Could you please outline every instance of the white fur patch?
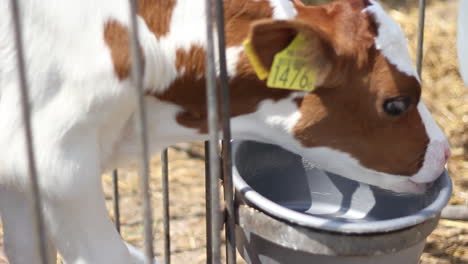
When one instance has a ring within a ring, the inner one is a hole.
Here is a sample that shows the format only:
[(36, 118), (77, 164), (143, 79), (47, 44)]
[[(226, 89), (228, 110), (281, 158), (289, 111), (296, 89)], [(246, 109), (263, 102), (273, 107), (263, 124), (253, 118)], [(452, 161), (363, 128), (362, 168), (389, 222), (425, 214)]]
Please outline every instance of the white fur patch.
[(294, 112), (288, 115), (273, 115), (266, 118), (266, 123), (269, 124), (274, 127), (282, 127), (286, 132), (291, 133), (294, 127), (300, 119), (302, 115), (299, 111), (294, 111)]
[(425, 105), (421, 100), (418, 105), (418, 110), (424, 125), (426, 129), (426, 132), (430, 140), (424, 159), (423, 165), (419, 172), (411, 177), (411, 180), (415, 182), (422, 183), (432, 182), (440, 176), (443, 171), (446, 160), (445, 159), (445, 150), (449, 148), (448, 142), (445, 136), (442, 131), (433, 119), (429, 111)]
[(139, 29), (139, 37), (140, 45), (142, 46), (145, 57), (145, 64), (144, 85), (145, 89), (150, 90), (151, 93), (162, 92), (172, 83), (177, 76), (177, 72), (173, 60), (175, 57), (165, 55), (166, 53), (163, 46), (161, 46), (155, 36), (147, 26), (144, 20), (140, 17), (138, 17)]
[(414, 67), (410, 56), (407, 49), (408, 48), (407, 39), (402, 30), (399, 24), (396, 23), (384, 10), (376, 1), (370, 0), (372, 4), (362, 11), (367, 12), (373, 16), (378, 26), (378, 32), (375, 41), (376, 48), (380, 50), (390, 63), (396, 66), (398, 70), (407, 74), (415, 77), (419, 80), (418, 75)]
[[(165, 79), (168, 81), (161, 85), (162, 89), (155, 90), (161, 92), (168, 88), (170, 83), (185, 73), (184, 68), (178, 72), (175, 67), (176, 53), (178, 49), (182, 49), (188, 53), (193, 46), (197, 46), (206, 49), (207, 44), (206, 39), (206, 32), (205, 1), (185, 0), (187, 1), (178, 1), (174, 9), (171, 19), (169, 34), (159, 39), (159, 45), (164, 51), (165, 60), (172, 62), (165, 66), (164, 71), (168, 73)], [(230, 47), (226, 49), (226, 55), (228, 76), (236, 76), (236, 69), (240, 54), (243, 49), (240, 45), (235, 47)], [(219, 55), (216, 34), (214, 34), (215, 48), (215, 60), (219, 62)], [(216, 67), (216, 71), (219, 75), (219, 63), (215, 63)], [(204, 76), (198, 76), (199, 79)]]
[(231, 121), (233, 138), (239, 140), (254, 140), (266, 143), (275, 144), (299, 154), (301, 147), (299, 143), (293, 136), (292, 130), (300, 119), (301, 115), (294, 100), (297, 96), (295, 92), (287, 98), (278, 101), (270, 100), (265, 100), (260, 103), (257, 111), (253, 113), (232, 118)]
[(397, 192), (416, 192), (421, 191), (414, 188), (413, 184), (410, 185), (409, 178), (405, 176), (393, 175), (379, 172), (366, 168), (360, 164), (360, 162), (347, 153), (327, 147), (316, 147), (305, 150), (304, 156), (315, 164), (318, 168), (332, 172), (354, 180)]
[[(185, 127), (178, 123), (176, 119), (177, 115), (183, 110), (180, 106), (159, 100), (154, 97), (145, 97), (146, 111), (148, 116), (147, 131), (149, 139), (148, 149), (151, 154), (158, 152), (171, 145), (181, 142), (185, 142), (208, 139), (208, 135), (203, 135), (196, 129)], [(140, 152), (139, 138), (137, 128), (135, 125), (137, 116), (132, 115), (130, 119), (126, 122), (126, 126), (122, 129), (121, 136), (119, 143), (114, 151), (114, 154), (110, 160), (111, 162), (105, 166), (105, 170), (110, 170), (117, 167), (127, 166), (135, 161), (135, 157), (138, 157)]]
[(187, 52), (190, 51), (191, 46), (199, 46), (206, 49), (206, 34), (205, 1), (177, 1), (172, 14), (169, 30), (169, 34), (159, 39), (159, 45), (164, 52), (165, 59), (169, 62), (165, 71), (176, 74), (171, 74), (166, 78), (167, 82), (154, 92), (158, 93), (162, 92), (168, 88), (170, 84), (178, 78), (176, 77), (183, 75), (186, 70), (182, 69), (181, 72), (177, 72), (176, 65), (176, 53), (178, 49), (182, 49)]
[[(243, 51), (243, 47), (241, 46), (237, 46), (233, 47), (230, 47), (226, 49), (226, 60), (227, 66), (226, 64), (228, 76), (231, 77), (235, 76), (237, 73), (237, 66), (240, 56), (241, 52)], [(216, 63), (217, 72), (219, 75), (219, 63)]]
[[(173, 49), (183, 48), (187, 51), (194, 45), (206, 46), (206, 28), (205, 5), (205, 1), (198, 1), (192, 0), (190, 1), (178, 1), (173, 11), (171, 19), (169, 35), (162, 39), (165, 41), (170, 40), (171, 45), (174, 45)], [(166, 50), (172, 47), (166, 46)]]
[(446, 137), (440, 128), (434, 120), (431, 114), (426, 106), (422, 100), (421, 99), (417, 107), (418, 110), (424, 125), (425, 125), (426, 131), (431, 141), (447, 141)]
[(297, 15), (297, 11), (294, 7), (291, 1), (287, 0), (269, 0), (270, 4), (273, 9), (273, 18), (276, 19), (280, 20), (289, 19), (295, 18)]

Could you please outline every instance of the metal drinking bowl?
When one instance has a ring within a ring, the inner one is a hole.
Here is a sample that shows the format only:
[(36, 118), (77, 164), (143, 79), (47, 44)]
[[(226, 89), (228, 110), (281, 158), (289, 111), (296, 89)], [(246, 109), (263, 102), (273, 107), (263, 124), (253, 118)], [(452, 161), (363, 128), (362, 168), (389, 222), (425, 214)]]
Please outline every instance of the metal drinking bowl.
[[(425, 194), (413, 195), (403, 195), (384, 190), (317, 169), (299, 156), (277, 146), (250, 141), (233, 141), (233, 177), (237, 200), (242, 204), (238, 209), (238, 249), (250, 263), (298, 263), (329, 263), (325, 259), (315, 259), (319, 256), (331, 256), (330, 263), (399, 263), (416, 263), (424, 245), (425, 239), (436, 226), (441, 210), (449, 201), (452, 189), (449, 175), (445, 172)], [(278, 255), (281, 250), (287, 250), (281, 254), (285, 259), (281, 261), (271, 255)], [(261, 261), (258, 255), (266, 256), (271, 261)], [(376, 259), (371, 256), (390, 258), (387, 262), (383, 259)]]

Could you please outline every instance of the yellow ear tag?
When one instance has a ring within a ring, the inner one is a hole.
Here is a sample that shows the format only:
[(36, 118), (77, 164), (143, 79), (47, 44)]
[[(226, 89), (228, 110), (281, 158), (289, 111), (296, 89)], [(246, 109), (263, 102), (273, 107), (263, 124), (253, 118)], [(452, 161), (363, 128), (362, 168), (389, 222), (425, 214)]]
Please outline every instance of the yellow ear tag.
[(317, 72), (311, 67), (310, 63), (304, 55), (303, 52), (304, 46), (306, 45), (305, 38), (302, 34), (298, 34), (295, 38), (289, 45), (289, 46), (275, 55), (271, 70), (268, 76), (267, 86), (271, 88), (277, 88), (306, 91), (311, 91), (315, 89), (316, 78)]
[(257, 75), (260, 80), (265, 80), (268, 76), (268, 70), (264, 68), (253, 48), (249, 39), (248, 39), (243, 42), (245, 52), (255, 71)]

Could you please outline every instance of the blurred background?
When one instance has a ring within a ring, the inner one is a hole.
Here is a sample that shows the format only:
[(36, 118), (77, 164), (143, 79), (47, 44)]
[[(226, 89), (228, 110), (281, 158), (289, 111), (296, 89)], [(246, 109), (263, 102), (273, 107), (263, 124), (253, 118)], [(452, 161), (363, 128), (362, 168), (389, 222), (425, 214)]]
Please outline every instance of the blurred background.
[[(423, 84), (423, 98), (436, 120), (448, 137), (451, 143), (452, 157), (447, 165), (455, 186), (453, 197), (449, 203), (468, 206), (468, 90), (464, 86), (459, 74), (456, 52), (456, 22), (458, 11), (458, 0), (427, 0), (423, 70), (422, 74)], [(172, 247), (172, 264), (186, 263), (193, 264), (206, 263), (205, 248), (205, 237), (204, 164), (203, 143), (180, 144), (169, 150), (170, 199)], [(459, 221), (441, 220), (438, 227), (429, 238), (421, 260), (421, 264), (468, 264), (468, 222)], [(136, 174), (136, 167), (119, 169), (120, 177), (122, 234), (126, 241), (139, 247), (143, 246), (142, 237), (141, 198), (138, 178)], [(380, 0), (395, 20), (401, 24), (409, 39), (409, 46), (413, 59), (416, 49), (418, 17), (418, 0)], [(151, 186), (154, 211), (154, 222), (155, 250), (161, 260), (163, 249), (163, 240), (161, 180), (161, 163), (157, 154), (151, 163)], [(112, 217), (112, 175), (104, 175), (103, 182), (109, 211)], [(328, 2), (324, 0), (302, 0), (308, 4), (318, 4)], [(0, 264), (8, 263), (2, 253), (0, 241)], [(238, 263), (244, 263), (239, 257)]]

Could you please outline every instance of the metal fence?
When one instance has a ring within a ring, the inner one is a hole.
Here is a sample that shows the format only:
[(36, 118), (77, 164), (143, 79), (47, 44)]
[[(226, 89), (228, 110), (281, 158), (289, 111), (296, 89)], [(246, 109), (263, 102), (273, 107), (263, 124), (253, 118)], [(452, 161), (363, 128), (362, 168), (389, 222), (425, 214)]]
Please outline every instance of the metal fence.
[[(206, 52), (206, 78), (208, 122), (210, 140), (205, 142), (206, 172), (206, 219), (207, 263), (221, 263), (221, 226), (225, 224), (226, 248), (226, 264), (236, 264), (234, 194), (231, 171), (232, 162), (231, 155), (231, 149), (229, 89), (227, 80), (224, 27), (223, 0), (206, 0), (206, 8), (207, 45)], [(143, 197), (144, 240), (145, 244), (145, 263), (152, 263), (154, 258), (152, 228), (152, 209), (150, 200), (149, 177), (149, 156), (147, 147), (148, 139), (146, 127), (146, 117), (142, 79), (142, 54), (139, 48), (138, 29), (136, 21), (137, 7), (137, 0), (129, 0), (130, 6), (132, 71), (131, 78), (138, 93), (137, 99), (138, 105), (138, 129), (141, 147), (139, 172)], [(35, 156), (29, 104), (28, 80), (26, 74), (26, 66), (24, 62), (23, 42), (19, 12), (19, 6), (16, 0), (10, 0), (14, 28), (18, 67), (22, 106), (22, 116), (25, 126), (24, 133), (27, 149), (28, 170), (31, 181), (30, 189), (34, 199), (34, 213), (37, 233), (34, 237), (41, 256), (40, 263), (48, 264), (46, 245), (40, 242), (45, 241), (44, 221), (41, 206), (41, 198), (35, 162)], [(168, 178), (168, 152), (164, 150), (161, 157), (163, 165), (162, 169), (164, 240), (164, 263), (169, 264), (171, 259), (170, 242), (170, 230)], [(423, 46), (426, 0), (419, 0), (419, 28), (417, 52), (417, 72), (421, 75), (423, 52)], [(120, 232), (118, 174), (115, 170), (113, 174), (114, 192), (114, 209), (116, 228)], [(225, 208), (221, 209), (219, 196), (220, 192), (218, 183), (221, 176), (223, 181)], [(213, 49), (218, 46), (220, 76), (216, 76), (215, 53)], [(222, 137), (223, 146), (222, 158), (219, 154), (219, 129), (223, 130)], [(213, 27), (216, 27), (217, 38), (214, 37)], [(220, 157), (223, 161), (221, 169)], [(222, 120), (221, 127), (218, 120)], [(215, 39), (219, 40), (216, 46)]]

